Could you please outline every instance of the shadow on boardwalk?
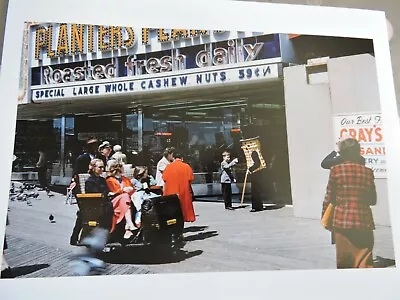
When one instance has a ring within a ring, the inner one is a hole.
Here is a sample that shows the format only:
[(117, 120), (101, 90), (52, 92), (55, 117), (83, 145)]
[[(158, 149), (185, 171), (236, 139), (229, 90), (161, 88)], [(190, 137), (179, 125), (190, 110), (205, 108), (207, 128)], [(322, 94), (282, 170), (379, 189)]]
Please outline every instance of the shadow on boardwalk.
[(189, 251), (179, 250), (173, 255), (170, 253), (161, 253), (155, 249), (154, 250), (144, 247), (142, 248), (122, 248), (114, 251), (113, 253), (103, 254), (102, 258), (105, 262), (115, 264), (137, 264), (148, 265), (177, 263), (191, 258), (200, 255), (204, 252), (201, 250)]
[(34, 264), (36, 265), (23, 266), (12, 268), (13, 275), (14, 277), (18, 277), (30, 274), (43, 269), (50, 267), (50, 265), (48, 264)]

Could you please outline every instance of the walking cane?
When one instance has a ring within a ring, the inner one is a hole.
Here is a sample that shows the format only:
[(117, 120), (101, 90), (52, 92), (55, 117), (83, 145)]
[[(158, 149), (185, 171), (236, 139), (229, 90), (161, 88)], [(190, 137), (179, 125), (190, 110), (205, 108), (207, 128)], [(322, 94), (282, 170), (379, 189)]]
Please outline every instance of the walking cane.
[(244, 182), (242, 194), (241, 199), (241, 206), (243, 206), (244, 197), (245, 193), (247, 179), (249, 171), (247, 168), (246, 172)]

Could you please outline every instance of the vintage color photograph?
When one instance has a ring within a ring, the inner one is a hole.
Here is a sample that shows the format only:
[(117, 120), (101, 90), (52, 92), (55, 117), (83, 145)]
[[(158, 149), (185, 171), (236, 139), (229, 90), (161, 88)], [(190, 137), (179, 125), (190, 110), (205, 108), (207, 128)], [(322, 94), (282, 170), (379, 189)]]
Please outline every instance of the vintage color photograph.
[(334, 269), (395, 267), (395, 261), (387, 189), (385, 134), (383, 130), (373, 41), (368, 39), (224, 30), (136, 28), (104, 25), (26, 22), (21, 51), (22, 63), (7, 223), (3, 255), (2, 278), (31, 278), (71, 276), (246, 271)]

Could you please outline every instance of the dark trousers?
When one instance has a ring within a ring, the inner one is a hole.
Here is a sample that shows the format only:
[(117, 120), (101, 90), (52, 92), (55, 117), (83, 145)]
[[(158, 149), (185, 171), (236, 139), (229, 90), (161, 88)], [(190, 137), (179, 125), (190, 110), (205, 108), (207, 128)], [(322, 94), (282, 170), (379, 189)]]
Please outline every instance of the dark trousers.
[(79, 235), (82, 229), (82, 221), (80, 211), (77, 211), (77, 216), (73, 230), (73, 231), (70, 238), (71, 242), (77, 242), (79, 239)]
[(232, 207), (232, 194), (231, 183), (221, 183), (221, 188), (224, 200), (225, 206), (225, 208)]
[(38, 168), (38, 177), (40, 185), (42, 188), (46, 188), (47, 186), (47, 167), (42, 167)]
[(263, 199), (266, 195), (265, 187), (264, 174), (263, 170), (255, 173), (251, 175), (251, 193), (252, 205), (252, 209), (259, 211), (259, 210), (263, 210)]
[(114, 211), (113, 206), (111, 201), (109, 201), (104, 203), (104, 213), (100, 221), (100, 225), (101, 227), (110, 231), (112, 226), (112, 220), (114, 213)]

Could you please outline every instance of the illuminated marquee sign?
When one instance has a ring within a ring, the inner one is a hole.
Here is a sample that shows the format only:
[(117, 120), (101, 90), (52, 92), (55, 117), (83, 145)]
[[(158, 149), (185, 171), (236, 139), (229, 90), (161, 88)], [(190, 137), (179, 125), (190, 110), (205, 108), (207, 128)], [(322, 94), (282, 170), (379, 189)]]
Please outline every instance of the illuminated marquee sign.
[[(46, 52), (48, 58), (66, 57), (75, 55), (99, 52), (129, 49), (135, 46), (139, 39), (142, 45), (149, 45), (151, 41), (150, 34), (156, 32), (158, 42), (163, 43), (200, 37), (210, 35), (211, 31), (207, 30), (179, 29), (161, 29), (141, 28), (141, 37), (138, 38), (139, 34), (130, 27), (72, 24), (53, 24), (34, 26), (33, 31), (35, 36), (34, 45), (34, 56), (37, 61), (43, 59), (43, 52)], [(225, 31), (213, 31), (217, 34), (223, 33)]]
[[(247, 54), (246, 58), (242, 59), (237, 54), (236, 41), (230, 39), (227, 43), (227, 48), (218, 47), (212, 50), (201, 50), (196, 54), (195, 59), (196, 66), (200, 68), (211, 66), (216, 66), (246, 61), (252, 61), (256, 59), (264, 45), (263, 43), (247, 44), (240, 46)], [(128, 71), (128, 76), (147, 74), (161, 73), (173, 71), (178, 71), (186, 69), (186, 55), (180, 54), (176, 54), (172, 56), (164, 56), (159, 59), (157, 58), (150, 58), (146, 60), (135, 59), (135, 56), (129, 56), (125, 64)], [(171, 52), (175, 53), (178, 51), (173, 51)]]
[(359, 113), (361, 114), (338, 115), (334, 117), (334, 133), (335, 143), (341, 136), (349, 136), (358, 140), (361, 147), (361, 155), (365, 158), (366, 166), (372, 169), (376, 178), (386, 178), (386, 149), (384, 141), (384, 136), (382, 128), (382, 121), (380, 113)]
[(182, 71), (179, 75), (161, 76), (149, 75), (137, 76), (133, 79), (130, 78), (109, 80), (106, 82), (98, 81), (95, 83), (87, 83), (76, 85), (45, 87), (33, 87), (31, 90), (33, 103), (34, 102), (62, 99), (81, 98), (123, 94), (125, 95), (156, 91), (176, 90), (178, 89), (198, 87), (204, 87), (251, 82), (269, 79), (278, 79), (282, 72), (282, 65), (266, 63), (262, 64), (253, 62), (253, 65), (239, 66), (222, 69), (213, 69), (209, 68), (201, 72), (190, 70)]
[(82, 67), (58, 69), (54, 69), (50, 66), (43, 67), (43, 76), (44, 84), (51, 84), (64, 83), (78, 81), (94, 80), (109, 79), (115, 78), (116, 68), (114, 64), (101, 65), (89, 66), (86, 61)]
[[(199, 50), (194, 56), (194, 61), (197, 68), (202, 68), (212, 66), (219, 66), (233, 63), (254, 61), (258, 56), (264, 45), (263, 43), (246, 44), (242, 45), (238, 41), (230, 40), (225, 42), (227, 47), (226, 48), (220, 47), (213, 49), (206, 46), (207, 50)], [(42, 84), (52, 84), (91, 80), (108, 79), (124, 76), (118, 76), (115, 64), (111, 63), (105, 65), (97, 64), (91, 67), (91, 62), (84, 62), (82, 66), (72, 68), (66, 67), (47, 66), (43, 68), (42, 77), (43, 75)], [(135, 76), (149, 74), (164, 73), (174, 71), (181, 71), (186, 69), (187, 56), (179, 53), (179, 49), (171, 49), (171, 55), (166, 55), (159, 58), (155, 57), (151, 57), (147, 59), (138, 59), (136, 55), (129, 55), (123, 65), (127, 68), (126, 76)], [(236, 54), (241, 51), (247, 55), (242, 57)]]

